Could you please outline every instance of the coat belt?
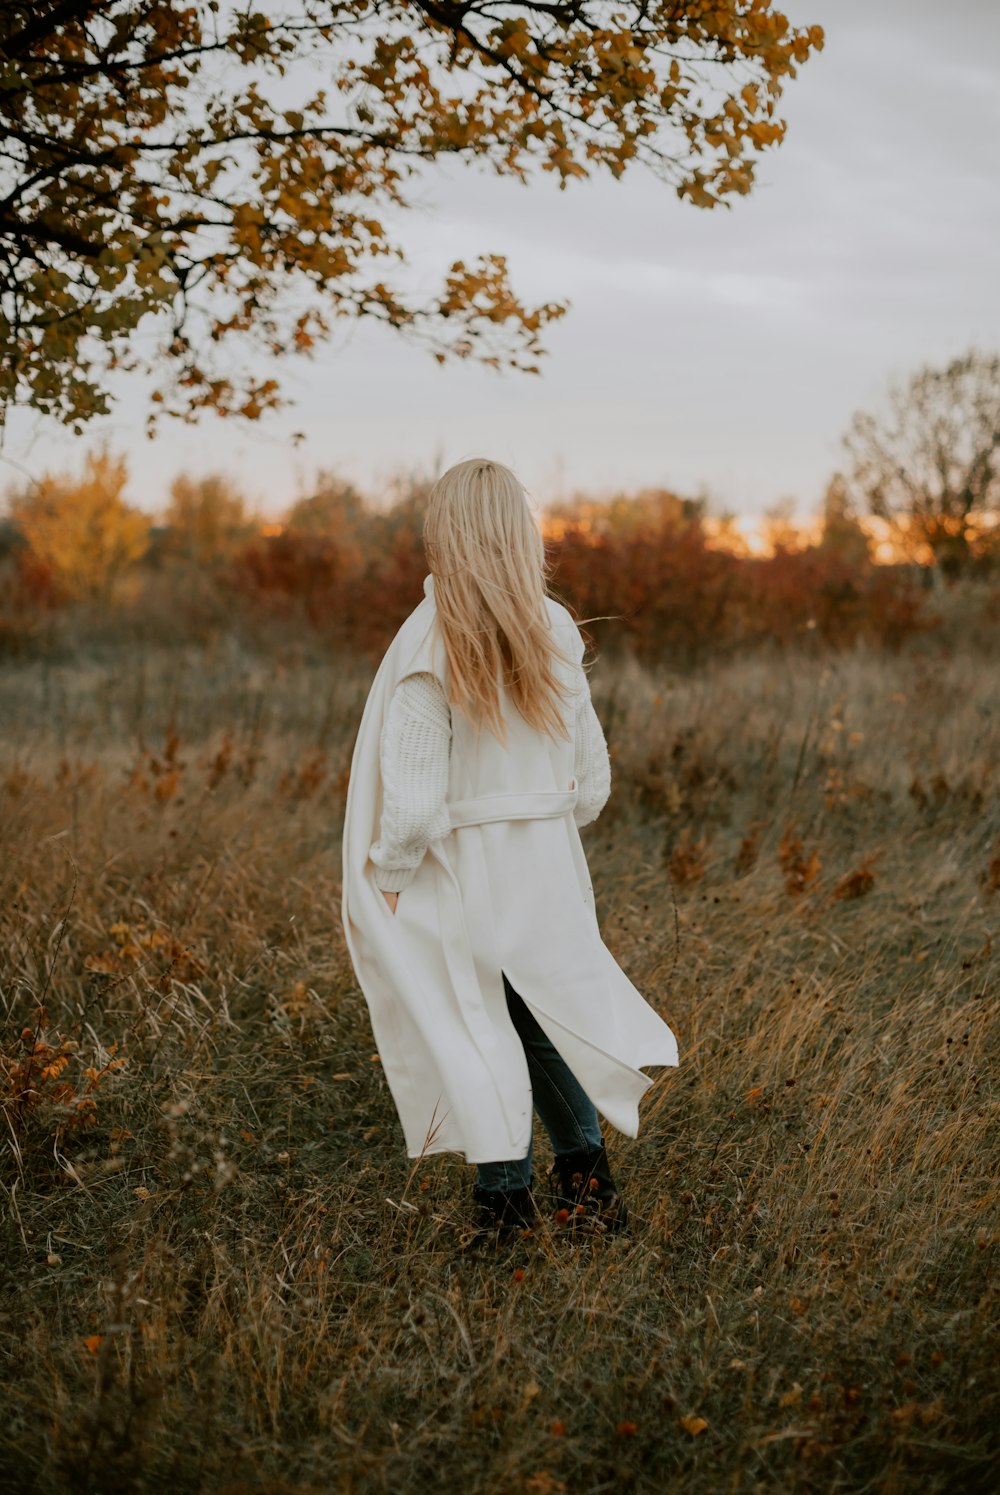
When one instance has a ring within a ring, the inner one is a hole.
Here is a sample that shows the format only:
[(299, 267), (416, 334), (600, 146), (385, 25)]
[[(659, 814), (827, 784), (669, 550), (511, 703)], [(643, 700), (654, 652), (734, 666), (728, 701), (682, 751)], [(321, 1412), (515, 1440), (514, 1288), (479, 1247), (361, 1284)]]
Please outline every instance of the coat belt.
[(447, 806), (452, 828), (505, 820), (557, 818), (572, 811), (577, 802), (578, 791), (575, 785), (570, 791), (501, 792), (450, 802)]

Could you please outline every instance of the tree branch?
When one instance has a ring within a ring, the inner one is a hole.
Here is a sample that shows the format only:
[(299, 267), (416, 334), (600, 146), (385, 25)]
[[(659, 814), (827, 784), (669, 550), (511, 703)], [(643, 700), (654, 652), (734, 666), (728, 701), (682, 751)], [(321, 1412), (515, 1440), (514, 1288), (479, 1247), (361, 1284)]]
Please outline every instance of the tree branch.
[(53, 33), (68, 22), (74, 20), (85, 20), (92, 14), (98, 14), (112, 5), (115, 0), (59, 0), (51, 10), (40, 12), (40, 6), (36, 3), (32, 8), (33, 12), (32, 19), (10, 38), (5, 40), (0, 51), (9, 58), (16, 58), (22, 55), (39, 41)]

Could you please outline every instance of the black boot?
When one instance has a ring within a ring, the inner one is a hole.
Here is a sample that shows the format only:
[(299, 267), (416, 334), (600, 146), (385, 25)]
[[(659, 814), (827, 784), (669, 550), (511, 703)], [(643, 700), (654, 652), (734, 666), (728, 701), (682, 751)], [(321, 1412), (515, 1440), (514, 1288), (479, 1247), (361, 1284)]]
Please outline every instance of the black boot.
[(557, 1224), (570, 1227), (579, 1226), (595, 1231), (622, 1232), (627, 1228), (628, 1216), (626, 1206), (614, 1183), (604, 1143), (599, 1148), (577, 1150), (569, 1153), (557, 1154), (549, 1176), (553, 1186)]
[(476, 1184), (473, 1188), (473, 1199), (479, 1209), (479, 1229), (484, 1230), (497, 1230), (504, 1234), (533, 1228), (537, 1222), (538, 1216), (533, 1195), (530, 1187), (524, 1187), (510, 1191), (488, 1190)]

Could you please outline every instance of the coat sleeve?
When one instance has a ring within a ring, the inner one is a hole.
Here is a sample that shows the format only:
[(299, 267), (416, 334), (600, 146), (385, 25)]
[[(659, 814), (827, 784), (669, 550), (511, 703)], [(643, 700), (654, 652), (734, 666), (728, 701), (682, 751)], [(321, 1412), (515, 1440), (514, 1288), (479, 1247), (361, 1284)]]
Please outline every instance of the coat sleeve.
[(378, 839), (372, 845), (368, 854), (375, 867), (374, 881), (382, 891), (401, 891), (413, 878), (431, 841), (449, 834), (450, 826), (447, 801), (451, 731), (450, 709), (441, 685), (432, 674), (421, 672), (404, 677), (393, 692), (380, 736), (379, 759), (383, 796)]
[(580, 679), (576, 702), (574, 737), (575, 749), (575, 774), (578, 787), (578, 797), (574, 812), (574, 818), (578, 827), (586, 826), (597, 818), (610, 796), (611, 782), (610, 758), (604, 732), (593, 705), (587, 676), (581, 667), (579, 671)]

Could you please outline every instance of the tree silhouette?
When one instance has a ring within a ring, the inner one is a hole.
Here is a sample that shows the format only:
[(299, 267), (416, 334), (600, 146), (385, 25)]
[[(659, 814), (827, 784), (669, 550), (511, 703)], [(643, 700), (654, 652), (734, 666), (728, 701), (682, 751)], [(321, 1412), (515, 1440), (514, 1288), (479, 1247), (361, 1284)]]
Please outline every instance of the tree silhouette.
[(870, 563), (872, 559), (871, 539), (859, 523), (846, 481), (838, 472), (829, 481), (822, 501), (822, 526), (820, 546), (824, 551), (852, 565), (862, 567)]
[(857, 413), (844, 442), (853, 464), (849, 480), (874, 514), (890, 523), (901, 546), (929, 551), (945, 576), (966, 572), (991, 540), (991, 531), (980, 526), (1000, 517), (1000, 358), (973, 350), (940, 369), (924, 366), (904, 385), (891, 388), (885, 414)]

